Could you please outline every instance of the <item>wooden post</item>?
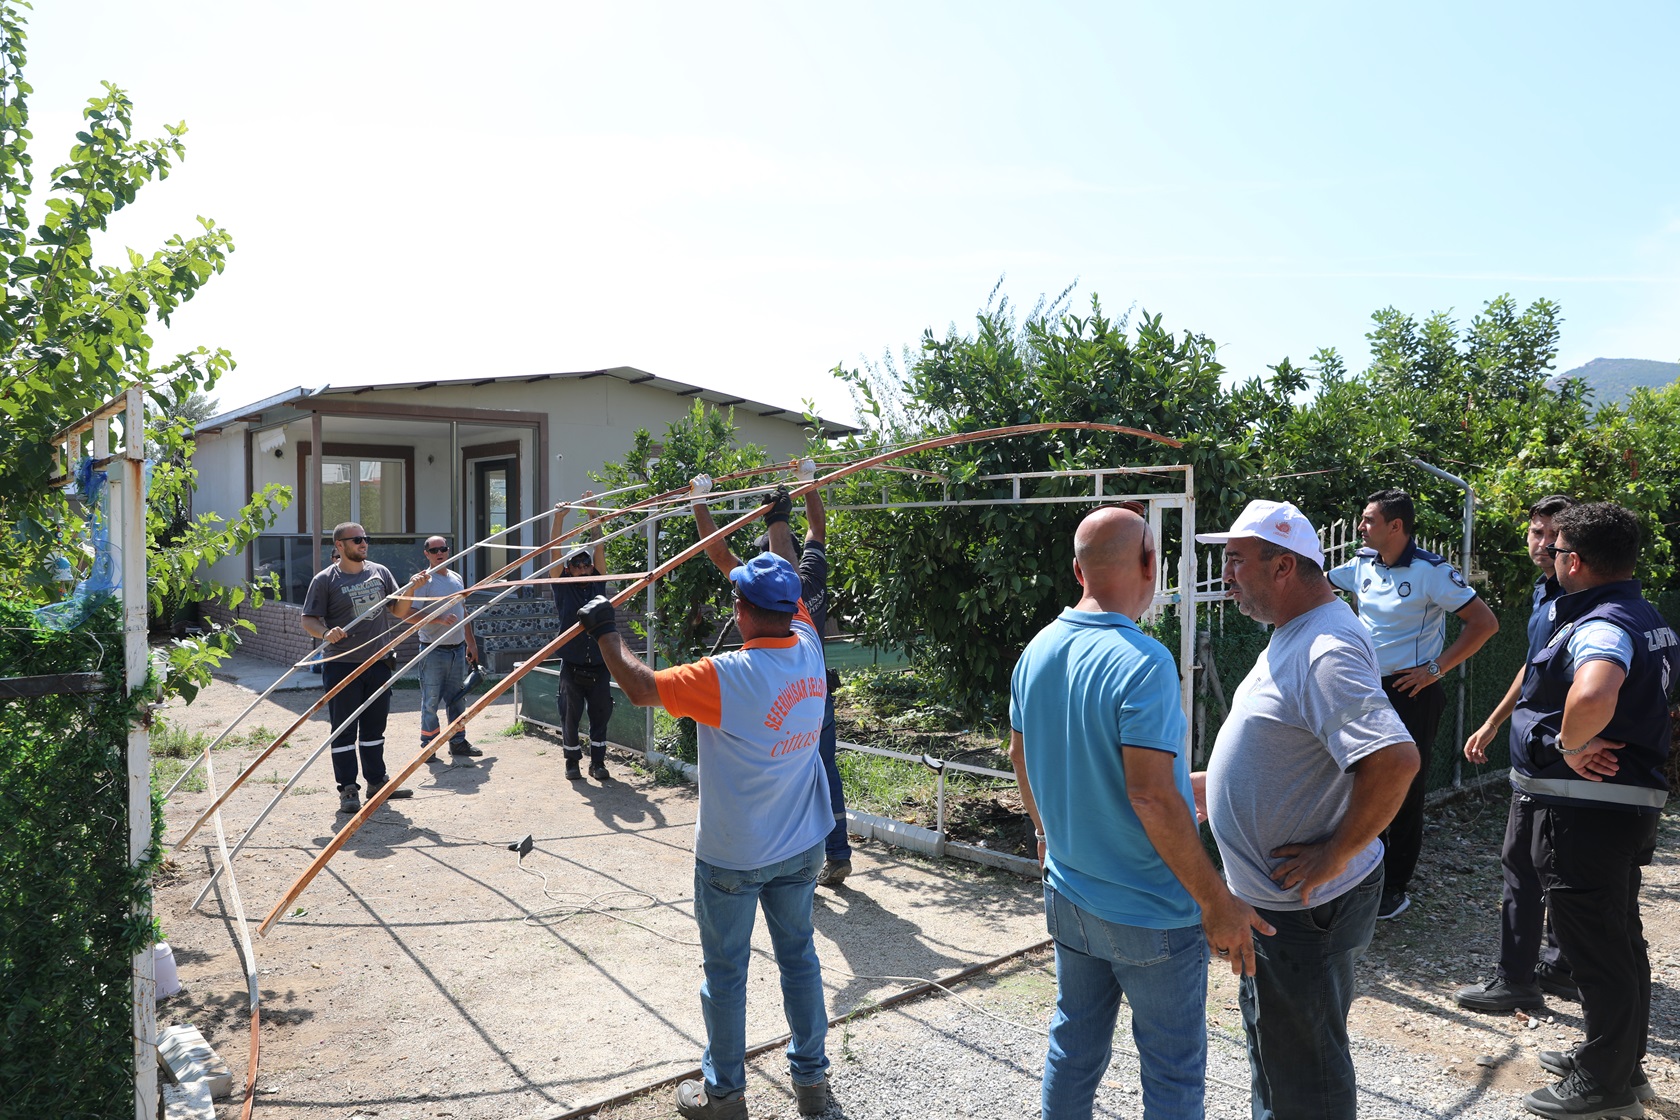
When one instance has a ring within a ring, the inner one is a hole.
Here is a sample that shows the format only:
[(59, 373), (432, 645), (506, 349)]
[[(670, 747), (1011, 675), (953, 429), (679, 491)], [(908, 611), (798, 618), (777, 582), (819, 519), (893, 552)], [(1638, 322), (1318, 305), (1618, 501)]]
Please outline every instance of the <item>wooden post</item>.
[[(130, 695), (145, 686), (148, 673), (147, 620), (146, 499), (144, 477), (144, 407), (142, 391), (137, 387), (128, 389), (123, 414), (121, 451), (107, 467), (110, 504), (110, 537), (120, 570), (126, 683)], [(135, 1099), (134, 1120), (152, 1120), (158, 1114), (156, 988), (153, 946), (150, 937), (132, 959), (133, 1043)], [(153, 842), (148, 731), (142, 723), (131, 724), (127, 741), (129, 856), (131, 867), (145, 861)], [(110, 442), (106, 420), (95, 422), (95, 455), (105, 454)], [(149, 926), (152, 920), (149, 891), (134, 907), (135, 922)]]

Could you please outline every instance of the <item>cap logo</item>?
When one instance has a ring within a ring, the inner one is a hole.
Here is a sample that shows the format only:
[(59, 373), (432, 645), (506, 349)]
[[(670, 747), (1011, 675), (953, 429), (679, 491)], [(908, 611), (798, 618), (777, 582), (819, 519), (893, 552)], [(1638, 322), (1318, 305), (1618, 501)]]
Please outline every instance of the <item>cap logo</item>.
[(1278, 521), (1274, 526), (1277, 532), (1287, 536), (1291, 531), (1290, 524), (1286, 521)]

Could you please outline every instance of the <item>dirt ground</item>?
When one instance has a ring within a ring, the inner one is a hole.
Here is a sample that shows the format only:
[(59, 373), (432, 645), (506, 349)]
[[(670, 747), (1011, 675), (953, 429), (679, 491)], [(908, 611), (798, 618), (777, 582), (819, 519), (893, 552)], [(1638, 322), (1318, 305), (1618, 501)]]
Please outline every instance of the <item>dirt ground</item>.
[[(258, 1111), (291, 1117), (548, 1117), (697, 1065), (704, 1037), (697, 994), (700, 961), (692, 915), (692, 832), (698, 797), (687, 784), (662, 784), (615, 753), (610, 782), (567, 783), (557, 745), (543, 736), (508, 736), (513, 706), (503, 700), (470, 728), (485, 756), (469, 765), (430, 764), (410, 782), (416, 797), (388, 803), (355, 835), (256, 949), (263, 1006)], [(905, 857), (889, 847), (864, 845), (844, 889), (820, 892), (815, 920), (832, 1010), (846, 1012), (900, 990), (900, 984), (851, 976), (937, 976), (1033, 944), (1045, 937), (1033, 885), (1001, 872)], [(189, 908), (213, 868), (214, 832), (207, 827), (172, 861), (155, 901), (185, 989), (159, 1004), (159, 1024), (194, 1022), (228, 1062), (242, 1088), (249, 1045), (247, 1002), (230, 895), (219, 888), (196, 913)], [(343, 822), (325, 756), (277, 806), (235, 865), (237, 888), (254, 929)], [(223, 812), (230, 845), (323, 738), (329, 726), (314, 718), (237, 790)], [(163, 713), (177, 727), (214, 733), (239, 716), (254, 694), (219, 682), (188, 706)], [(749, 985), (748, 1038), (765, 1040), (784, 1032), (773, 968), (755, 964)], [(388, 732), (387, 760), (394, 772), (418, 751), (418, 692), (398, 689)], [(321, 693), (277, 692), (240, 725), (280, 732)], [(172, 842), (211, 801), (210, 791), (177, 794), (167, 813)], [(214, 751), (216, 778), (225, 785), (257, 748)], [(506, 846), (529, 832), (535, 845), (523, 861)]]
[[(263, 1004), (257, 1114), (292, 1118), (551, 1117), (697, 1066), (704, 1035), (698, 1006), (699, 958), (691, 906), (693, 790), (640, 771), (617, 753), (608, 784), (565, 782), (557, 745), (545, 736), (508, 734), (514, 710), (502, 700), (470, 729), (486, 756), (470, 765), (430, 764), (410, 782), (417, 797), (387, 804), (345, 847), (256, 950)], [(1450, 1001), (1455, 987), (1490, 974), (1497, 950), (1498, 850), (1505, 796), (1497, 790), (1434, 811), (1410, 912), (1380, 927), (1361, 974), (1351, 1030), (1399, 1056), (1382, 1072), (1399, 1089), (1425, 1072), (1445, 1074), (1463, 1093), (1440, 1102), (1442, 1117), (1487, 1094), (1520, 1094), (1543, 1083), (1532, 1053), (1580, 1038), (1579, 1005), (1557, 999), (1535, 1020), (1465, 1013)], [(869, 1055), (868, 1032), (898, 1029), (862, 1016), (902, 984), (866, 977), (941, 975), (1042, 941), (1037, 884), (957, 862), (934, 862), (871, 843), (857, 849), (855, 874), (840, 891), (819, 890), (816, 919), (831, 1013), (862, 1012), (830, 1049)], [(250, 1047), (245, 987), (226, 887), (189, 910), (211, 867), (215, 833), (206, 829), (170, 863), (156, 901), (185, 989), (159, 1004), (159, 1024), (196, 1023), (234, 1071), (236, 1091), (218, 1115), (235, 1116)], [(1670, 813), (1642, 897), (1655, 977), (1649, 1073), (1660, 1096), (1649, 1112), (1680, 1120), (1680, 991), (1680, 822)], [(237, 886), (254, 929), (342, 822), (324, 757), (277, 807), (236, 865)], [(230, 845), (328, 731), (317, 717), (235, 794), (225, 813)], [(218, 732), (255, 697), (240, 686), (220, 682), (165, 718), (182, 728)], [(1053, 977), (1041, 953), (1005, 970), (1008, 1012), (1042, 1016), (1053, 996)], [(748, 1041), (768, 1040), (784, 1032), (773, 968), (762, 952), (750, 979)], [(387, 753), (393, 772), (418, 749), (417, 691), (395, 691)], [(320, 693), (279, 692), (241, 724), (280, 732)], [(1209, 989), (1209, 1025), (1240, 1037), (1234, 981), (1216, 966)], [(770, 1060), (755, 1064), (755, 1116), (795, 1114)], [(211, 800), (205, 792), (178, 794), (167, 810), (172, 841)], [(601, 1113), (622, 1120), (672, 1114), (661, 1093)], [(216, 777), (225, 784), (256, 748), (215, 751)], [(983, 1002), (1000, 989), (995, 975), (963, 989)], [(529, 832), (536, 843), (522, 862), (507, 846)], [(837, 1084), (847, 1068), (835, 1053)]]

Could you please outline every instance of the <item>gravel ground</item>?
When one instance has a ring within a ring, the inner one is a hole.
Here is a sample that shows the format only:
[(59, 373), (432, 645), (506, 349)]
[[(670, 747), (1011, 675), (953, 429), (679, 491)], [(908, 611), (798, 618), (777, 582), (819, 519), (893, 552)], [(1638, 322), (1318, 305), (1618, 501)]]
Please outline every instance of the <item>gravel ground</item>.
[[(830, 1030), (829, 1043), (834, 1101), (824, 1120), (900, 1120), (907, 1117), (970, 1117), (976, 1120), (1011, 1120), (1038, 1115), (1045, 1042), (1042, 1032), (1055, 996), (1052, 957), (1047, 949), (1008, 964), (956, 990), (962, 1001), (939, 995), (862, 1016)], [(1360, 1080), (1360, 1116), (1393, 1120), (1453, 1117), (1480, 1120), (1524, 1115), (1520, 1094), (1498, 1089), (1463, 1068), (1453, 1071), (1402, 1045), (1356, 1037), (1353, 1050)], [(1248, 1065), (1240, 1028), (1210, 1027), (1206, 1108), (1209, 1117), (1237, 1118), (1249, 1116)], [(1129, 1013), (1123, 1004), (1114, 1057), (1098, 1095), (1095, 1116), (1136, 1117), (1142, 1110), (1137, 1059), (1129, 1051)], [(785, 1061), (774, 1051), (751, 1064), (751, 1112), (761, 1120), (794, 1120), (798, 1115), (786, 1085)], [(668, 1089), (600, 1114), (603, 1120), (648, 1120), (671, 1115)], [(1217, 1016), (1227, 984), (1213, 983), (1209, 1003)], [(1469, 1069), (1491, 1075), (1491, 1071), (1470, 1064)]]

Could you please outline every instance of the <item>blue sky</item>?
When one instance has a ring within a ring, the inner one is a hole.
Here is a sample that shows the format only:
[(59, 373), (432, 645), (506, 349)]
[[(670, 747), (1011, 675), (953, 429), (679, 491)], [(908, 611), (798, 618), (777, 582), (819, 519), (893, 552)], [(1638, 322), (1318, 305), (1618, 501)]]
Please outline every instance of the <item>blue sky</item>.
[(229, 346), (240, 366), (218, 389), (228, 407), (298, 384), (634, 366), (785, 405), (812, 398), (830, 415), (849, 416), (848, 396), (826, 371), (915, 344), (925, 328), (966, 327), (996, 281), (1020, 305), (1077, 282), (1076, 309), (1096, 293), (1114, 314), (1135, 306), (1212, 337), (1235, 376), (1333, 344), (1361, 369), (1369, 313), (1390, 303), (1420, 316), (1446, 308), (1467, 319), (1491, 296), (1550, 297), (1563, 305), (1562, 369), (1599, 356), (1680, 360), (1680, 4), (1327, 5), (673, 4), (82, 3), (42, 3), (32, 15), (28, 69), (38, 171), (67, 151), (81, 105), (106, 78), (130, 91), (143, 130), (185, 119), (189, 161), (118, 217), (111, 245), (151, 249), (207, 214), (234, 233), (237, 254), (161, 342)]

